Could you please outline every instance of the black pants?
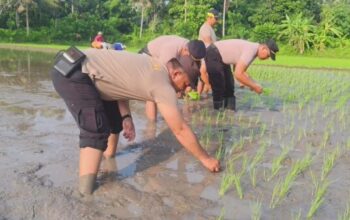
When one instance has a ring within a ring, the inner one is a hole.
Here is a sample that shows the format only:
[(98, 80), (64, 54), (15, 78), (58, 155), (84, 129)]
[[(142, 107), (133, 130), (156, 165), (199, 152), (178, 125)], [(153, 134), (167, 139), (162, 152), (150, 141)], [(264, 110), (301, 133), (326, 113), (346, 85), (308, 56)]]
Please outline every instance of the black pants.
[(87, 74), (85, 74), (78, 70), (71, 74), (69, 78), (63, 76), (53, 68), (51, 75), (54, 87), (58, 93), (63, 99), (76, 122), (80, 130), (80, 147), (82, 148), (88, 146), (104, 151), (107, 147), (107, 141), (110, 133), (119, 133), (122, 129), (122, 122), (117, 102), (106, 102), (101, 100), (100, 96), (93, 83)]
[(230, 109), (235, 110), (236, 106), (234, 92), (234, 81), (230, 65), (223, 63), (222, 58), (217, 48), (213, 44), (208, 47), (205, 59), (207, 71), (209, 76), (209, 81), (211, 85), (213, 94), (213, 99), (214, 109), (226, 108)]

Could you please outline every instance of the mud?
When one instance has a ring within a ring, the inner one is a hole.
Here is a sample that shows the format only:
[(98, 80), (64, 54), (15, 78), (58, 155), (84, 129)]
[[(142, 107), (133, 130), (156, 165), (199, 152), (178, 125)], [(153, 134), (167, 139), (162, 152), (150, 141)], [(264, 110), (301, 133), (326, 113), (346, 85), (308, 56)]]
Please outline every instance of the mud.
[[(0, 132), (1, 136), (0, 149), (0, 219), (162, 219), (217, 219), (220, 215), (225, 219), (252, 219), (252, 203), (258, 200), (262, 202), (262, 219), (292, 219), (291, 215), (301, 211), (303, 217), (307, 213), (312, 195), (312, 182), (310, 176), (306, 173), (298, 177), (290, 192), (281, 205), (274, 209), (269, 208), (271, 193), (277, 178), (270, 182), (264, 181), (264, 170), (271, 167), (271, 161), (281, 150), (281, 142), (288, 139), (278, 140), (278, 128), (289, 121), (283, 115), (278, 104), (272, 109), (257, 108), (248, 104), (240, 105), (238, 113), (228, 112), (226, 116), (228, 120), (211, 124), (213, 134), (224, 134), (224, 145), (227, 149), (239, 141), (238, 132), (248, 141), (251, 133), (244, 125), (250, 124), (255, 125), (254, 131), (261, 131), (260, 123), (251, 122), (250, 118), (263, 115), (261, 120), (270, 124), (273, 117), (276, 123), (267, 129), (274, 141), (269, 147), (264, 160), (259, 166), (257, 187), (251, 187), (249, 175), (243, 177), (244, 198), (240, 200), (233, 187), (222, 198), (218, 194), (223, 173), (213, 174), (204, 169), (200, 164), (181, 147), (169, 130), (160, 116), (156, 124), (147, 121), (143, 112), (144, 102), (132, 102), (133, 115), (136, 125), (137, 139), (131, 144), (121, 139), (114, 162), (108, 164), (102, 163), (97, 182), (97, 187), (92, 196), (82, 196), (77, 192), (78, 184), (78, 130), (63, 102), (54, 91), (48, 74), (51, 62), (51, 55), (25, 51), (0, 50), (0, 119)], [(334, 219), (344, 210), (350, 194), (350, 156), (348, 150), (337, 161), (335, 167), (330, 176), (333, 181), (328, 191), (325, 203), (319, 210), (315, 219)], [(205, 132), (205, 125), (201, 121), (201, 109), (211, 108), (211, 100), (192, 102), (181, 100), (179, 104), (186, 119), (192, 126), (200, 140)], [(284, 162), (282, 170), (286, 173), (291, 163), (305, 154), (307, 150), (302, 141), (293, 150)], [(249, 156), (254, 156), (257, 149), (257, 140), (251, 140), (242, 150)], [(213, 156), (216, 152), (220, 143), (213, 137), (207, 146), (203, 137), (202, 143)], [(350, 130), (339, 130), (337, 138), (331, 146), (346, 142)], [(322, 133), (316, 130), (308, 131), (308, 143), (314, 141), (316, 145), (322, 137)], [(311, 165), (317, 173), (322, 167), (322, 156)], [(239, 102), (243, 102), (244, 96), (251, 93), (238, 89)], [(228, 124), (230, 118), (240, 118), (239, 123)], [(102, 172), (106, 166), (113, 167), (115, 172)], [(209, 114), (216, 115), (210, 109)], [(224, 168), (226, 162), (222, 160)]]

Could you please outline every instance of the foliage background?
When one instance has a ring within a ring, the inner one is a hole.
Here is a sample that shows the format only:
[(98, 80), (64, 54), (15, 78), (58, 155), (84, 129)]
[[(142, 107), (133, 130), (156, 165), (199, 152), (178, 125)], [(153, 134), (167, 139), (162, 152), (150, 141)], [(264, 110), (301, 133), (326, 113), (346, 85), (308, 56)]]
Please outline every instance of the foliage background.
[[(206, 12), (213, 7), (222, 12), (226, 2), (225, 15), (225, 25), (222, 21), (216, 26), (216, 33), (220, 39), (233, 38), (240, 38), (260, 42), (270, 38), (275, 38), (289, 49), (297, 53), (302, 53), (312, 50), (322, 51), (328, 48), (339, 48), (349, 45), (350, 31), (350, 0), (344, 0), (209, 0), (60, 0), (0, 0), (0, 42), (61, 43), (89, 44), (98, 31), (102, 31), (107, 42), (121, 42), (134, 45), (141, 46), (151, 39), (163, 34), (175, 34), (191, 39), (198, 37), (198, 31), (201, 25), (205, 20)], [(226, 33), (222, 32), (224, 24)]]

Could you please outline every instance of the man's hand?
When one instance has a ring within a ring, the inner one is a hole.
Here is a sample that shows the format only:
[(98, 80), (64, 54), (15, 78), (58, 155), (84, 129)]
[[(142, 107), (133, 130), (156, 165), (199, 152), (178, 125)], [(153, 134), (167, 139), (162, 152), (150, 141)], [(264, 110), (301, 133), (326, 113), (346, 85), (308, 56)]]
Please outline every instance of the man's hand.
[(212, 172), (219, 172), (220, 170), (220, 162), (215, 158), (208, 156), (210, 157), (205, 158), (200, 160), (203, 165), (204, 166), (209, 170)]
[(131, 117), (128, 117), (124, 119), (122, 123), (123, 127), (123, 134), (124, 138), (128, 140), (129, 141), (130, 141), (134, 140), (135, 136), (135, 128)]
[(253, 91), (257, 93), (257, 94), (261, 94), (263, 91), (263, 89), (261, 85), (257, 84), (256, 84), (253, 89)]

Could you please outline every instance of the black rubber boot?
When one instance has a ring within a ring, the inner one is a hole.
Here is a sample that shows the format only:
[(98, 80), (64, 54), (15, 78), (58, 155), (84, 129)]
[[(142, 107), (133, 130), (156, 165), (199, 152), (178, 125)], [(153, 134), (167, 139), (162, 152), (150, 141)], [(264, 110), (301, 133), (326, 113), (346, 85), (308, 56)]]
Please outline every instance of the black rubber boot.
[(225, 98), (224, 101), (224, 105), (225, 109), (227, 109), (231, 110), (236, 111), (236, 101), (235, 97), (227, 97), (229, 98)]

